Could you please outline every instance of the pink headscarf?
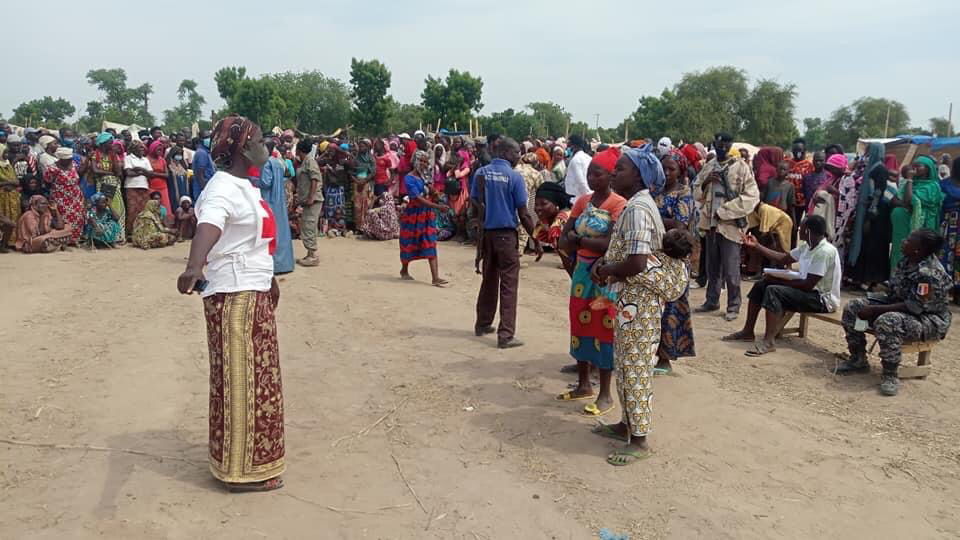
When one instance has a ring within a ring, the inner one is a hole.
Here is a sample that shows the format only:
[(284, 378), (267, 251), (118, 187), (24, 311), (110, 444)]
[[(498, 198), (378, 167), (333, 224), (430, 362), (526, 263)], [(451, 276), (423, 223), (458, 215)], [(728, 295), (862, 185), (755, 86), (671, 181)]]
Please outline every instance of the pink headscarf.
[(847, 171), (848, 161), (847, 157), (843, 154), (832, 154), (826, 161), (826, 164), (831, 165), (838, 168), (843, 171)]
[(167, 142), (167, 138), (160, 138), (150, 144), (148, 148), (148, 155), (157, 158), (162, 157), (159, 153)]

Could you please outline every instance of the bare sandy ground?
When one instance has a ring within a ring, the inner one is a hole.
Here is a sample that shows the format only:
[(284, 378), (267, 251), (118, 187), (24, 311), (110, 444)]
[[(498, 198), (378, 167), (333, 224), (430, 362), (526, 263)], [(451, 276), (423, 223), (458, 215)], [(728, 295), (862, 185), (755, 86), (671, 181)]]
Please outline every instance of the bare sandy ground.
[(129, 248), (112, 251), (0, 256), (0, 274), (6, 277), (0, 314), (0, 439), (105, 448), (111, 451), (29, 447), (0, 442), (0, 538), (441, 538), (445, 539), (592, 538), (602, 527), (641, 538), (960, 538), (960, 367), (958, 330), (934, 352), (934, 373), (926, 380), (905, 381), (897, 399), (877, 396), (878, 375), (835, 378), (833, 353), (843, 349), (840, 329), (813, 321), (811, 340), (785, 339), (777, 354), (757, 359), (743, 357), (744, 346), (720, 343), (718, 337), (738, 326), (711, 315), (695, 318), (698, 358), (680, 362), (677, 376), (657, 378), (652, 458), (618, 470), (603, 461), (614, 443), (589, 434), (593, 421), (578, 415), (578, 406), (552, 401), (571, 379), (557, 370), (567, 362), (566, 276), (550, 258), (523, 271), (518, 335), (528, 343), (525, 348), (499, 352), (494, 339), (473, 337), (473, 307), (479, 279), (472, 271), (473, 250), (442, 244), (439, 265), (454, 286), (443, 291), (429, 286), (426, 263), (413, 265), (417, 283), (400, 282), (397, 244), (338, 239), (323, 242), (323, 265), (284, 277), (278, 318), (286, 408), (288, 470), (284, 490), (268, 494), (229, 495), (212, 480), (206, 468), (207, 352), (199, 298), (176, 295), (174, 285), (188, 248), (184, 245), (147, 252)]

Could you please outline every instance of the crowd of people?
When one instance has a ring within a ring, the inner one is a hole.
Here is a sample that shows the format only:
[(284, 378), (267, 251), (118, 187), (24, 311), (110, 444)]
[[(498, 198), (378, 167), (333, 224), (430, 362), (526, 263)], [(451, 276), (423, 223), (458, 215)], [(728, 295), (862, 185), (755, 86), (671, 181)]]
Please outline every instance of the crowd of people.
[[(506, 137), (423, 131), (360, 139), (343, 132), (315, 137), (288, 129), (264, 133), (248, 119), (230, 115), (208, 132), (164, 134), (159, 127), (138, 133), (109, 131), (78, 137), (72, 130), (15, 132), (0, 124), (0, 245), (32, 254), (79, 247), (115, 248), (125, 243), (148, 250), (192, 239), (188, 267), (177, 283), (181, 292), (203, 294), (211, 359), (211, 435), (211, 462), (214, 475), (235, 490), (275, 489), (283, 468), (282, 400), (273, 310), (281, 293), (274, 276), (319, 265), (324, 239), (354, 236), (376, 241), (398, 240), (402, 280), (413, 280), (409, 264), (427, 259), (434, 287), (447, 286), (439, 268), (438, 241), (476, 245), (476, 269), (483, 276), (476, 307), (475, 335), (496, 334), (498, 348), (523, 346), (515, 335), (520, 270), (550, 251), (570, 277), (569, 351), (574, 363), (562, 369), (578, 379), (557, 401), (586, 401), (581, 414), (599, 419), (620, 403), (621, 423), (597, 426), (595, 434), (628, 442), (607, 458), (611, 465), (624, 466), (646, 457), (654, 377), (672, 372), (676, 359), (696, 356), (692, 314), (717, 312), (729, 322), (739, 318), (742, 280), (752, 281), (744, 327), (723, 340), (750, 342), (749, 357), (770, 354), (786, 313), (841, 313), (850, 355), (836, 371), (842, 374), (868, 371), (864, 331), (876, 331), (882, 364), (881, 393), (897, 394), (901, 343), (943, 339), (951, 323), (948, 301), (960, 302), (960, 160), (922, 155), (902, 165), (875, 142), (852, 160), (838, 144), (810, 154), (801, 138), (787, 150), (763, 146), (753, 157), (722, 132), (709, 141), (674, 145), (668, 137), (605, 145), (576, 136), (518, 141)], [(270, 376), (258, 379), (255, 398), (228, 401), (223, 396), (242, 391), (245, 378), (227, 375), (237, 361), (248, 371), (273, 365)], [(705, 304), (690, 309), (689, 288), (706, 287)], [(864, 297), (841, 306), (841, 287)], [(262, 415), (264, 420), (251, 427), (229, 420)], [(767, 325), (760, 340), (753, 330), (762, 311)], [(293, 241), (302, 241), (306, 256), (295, 261)], [(255, 326), (235, 327), (252, 319)]]

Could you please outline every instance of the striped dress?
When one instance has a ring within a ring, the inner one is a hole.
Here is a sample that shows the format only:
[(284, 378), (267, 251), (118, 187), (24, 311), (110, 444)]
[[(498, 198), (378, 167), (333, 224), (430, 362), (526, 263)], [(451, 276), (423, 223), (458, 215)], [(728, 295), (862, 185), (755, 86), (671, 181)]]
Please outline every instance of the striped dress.
[(406, 192), (410, 199), (400, 218), (400, 231), (399, 240), (401, 261), (405, 263), (420, 259), (434, 259), (437, 255), (436, 247), (437, 241), (436, 215), (433, 209), (418, 202), (415, 198), (428, 195), (424, 180), (412, 174), (408, 174), (404, 180)]

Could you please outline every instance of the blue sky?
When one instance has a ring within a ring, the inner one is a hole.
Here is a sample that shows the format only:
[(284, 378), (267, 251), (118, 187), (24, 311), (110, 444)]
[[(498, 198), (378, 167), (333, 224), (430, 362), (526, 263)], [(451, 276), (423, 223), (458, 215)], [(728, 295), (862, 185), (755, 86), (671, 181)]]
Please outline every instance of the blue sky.
[[(426, 75), (443, 75), (451, 66), (483, 77), (485, 113), (520, 106), (532, 101), (555, 101), (591, 126), (597, 113), (603, 126), (614, 126), (636, 108), (638, 97), (658, 93), (690, 71), (728, 64), (745, 69), (752, 79), (769, 78), (797, 85), (797, 118), (823, 115), (862, 96), (888, 97), (905, 103), (914, 125), (925, 125), (931, 116), (946, 116), (950, 100), (958, 106), (953, 123), (960, 124), (960, 47), (956, 43), (960, 0), (929, 0), (915, 4), (885, 0), (774, 2), (753, 0), (723, 4), (689, 0), (685, 2), (549, 2), (538, 0), (478, 3), (461, 0), (410, 2), (303, 2), (168, 0), (160, 4), (110, 0), (97, 3), (51, 0), (45, 2), (40, 26), (38, 7), (22, 2), (7, 10), (6, 42), (19, 44), (8, 52), (8, 75), (0, 89), (0, 115), (7, 116), (21, 102), (45, 95), (67, 98), (80, 110), (98, 94), (84, 79), (88, 68), (126, 68), (131, 87), (149, 81), (155, 89), (150, 110), (157, 116), (176, 103), (176, 87), (183, 78), (196, 79), (211, 108), (221, 106), (212, 77), (219, 67), (242, 64), (251, 73), (314, 69), (347, 81), (350, 57), (379, 58), (393, 73), (392, 94), (401, 102), (418, 102)], [(31, 24), (10, 24), (20, 12)]]

